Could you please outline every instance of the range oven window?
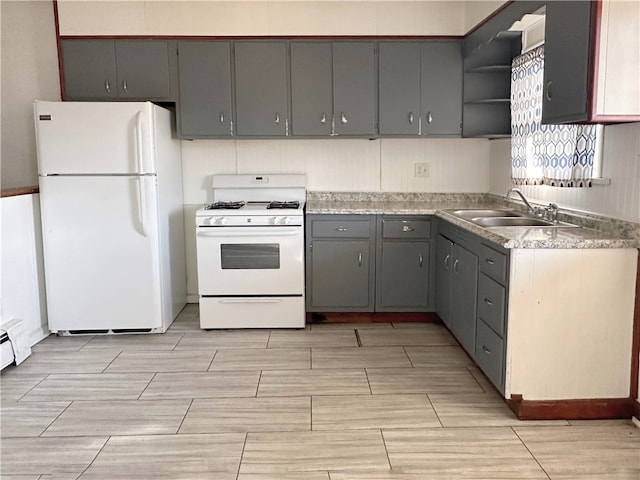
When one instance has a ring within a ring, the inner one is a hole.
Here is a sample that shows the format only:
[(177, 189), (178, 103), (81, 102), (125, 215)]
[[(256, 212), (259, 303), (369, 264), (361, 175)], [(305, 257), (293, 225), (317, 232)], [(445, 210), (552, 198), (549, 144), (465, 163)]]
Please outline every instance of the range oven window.
[(280, 245), (276, 243), (270, 244), (234, 244), (221, 244), (221, 265), (222, 269), (247, 269), (251, 270), (260, 269), (280, 269)]

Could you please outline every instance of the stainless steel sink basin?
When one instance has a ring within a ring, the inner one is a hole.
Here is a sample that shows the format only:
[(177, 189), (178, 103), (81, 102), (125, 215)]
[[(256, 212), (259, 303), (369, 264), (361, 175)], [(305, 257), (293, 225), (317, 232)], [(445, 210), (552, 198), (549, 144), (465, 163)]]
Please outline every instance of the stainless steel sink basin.
[(554, 223), (542, 219), (526, 217), (477, 217), (470, 220), (477, 225), (485, 227), (529, 226), (554, 226)]
[(460, 209), (449, 212), (460, 217), (467, 219), (475, 218), (480, 217), (521, 217), (523, 214), (514, 210), (508, 209)]

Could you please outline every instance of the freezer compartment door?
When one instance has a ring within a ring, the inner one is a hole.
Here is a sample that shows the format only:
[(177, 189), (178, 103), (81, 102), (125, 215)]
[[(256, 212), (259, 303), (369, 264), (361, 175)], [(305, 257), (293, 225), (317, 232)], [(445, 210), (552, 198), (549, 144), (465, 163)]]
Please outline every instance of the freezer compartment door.
[(130, 103), (126, 102), (52, 102), (36, 101), (34, 105), (38, 163), (39, 174), (133, 174), (156, 173), (154, 144), (153, 105), (147, 102)]
[(160, 278), (156, 192), (155, 177), (41, 177), (40, 186), (46, 289), (49, 327), (51, 331), (113, 329), (161, 328)]

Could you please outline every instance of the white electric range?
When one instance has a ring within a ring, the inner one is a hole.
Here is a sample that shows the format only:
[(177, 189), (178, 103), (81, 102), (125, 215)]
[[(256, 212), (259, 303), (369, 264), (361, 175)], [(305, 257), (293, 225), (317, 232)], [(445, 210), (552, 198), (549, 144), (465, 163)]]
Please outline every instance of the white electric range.
[(304, 207), (306, 196), (306, 175), (275, 174), (271, 175), (213, 175), (213, 203), (196, 211), (196, 235), (200, 314), (200, 325), (202, 329), (259, 328), (305, 328), (304, 273)]

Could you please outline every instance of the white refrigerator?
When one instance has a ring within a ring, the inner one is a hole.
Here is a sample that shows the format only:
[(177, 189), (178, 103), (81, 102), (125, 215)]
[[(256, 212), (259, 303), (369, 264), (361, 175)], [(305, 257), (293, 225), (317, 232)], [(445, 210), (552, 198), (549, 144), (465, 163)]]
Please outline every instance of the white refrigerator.
[(160, 333), (166, 330), (186, 303), (186, 271), (180, 143), (175, 137), (172, 112), (148, 102), (58, 102), (36, 101), (34, 105), (43, 239), (48, 322), (50, 330), (62, 334), (147, 332)]

